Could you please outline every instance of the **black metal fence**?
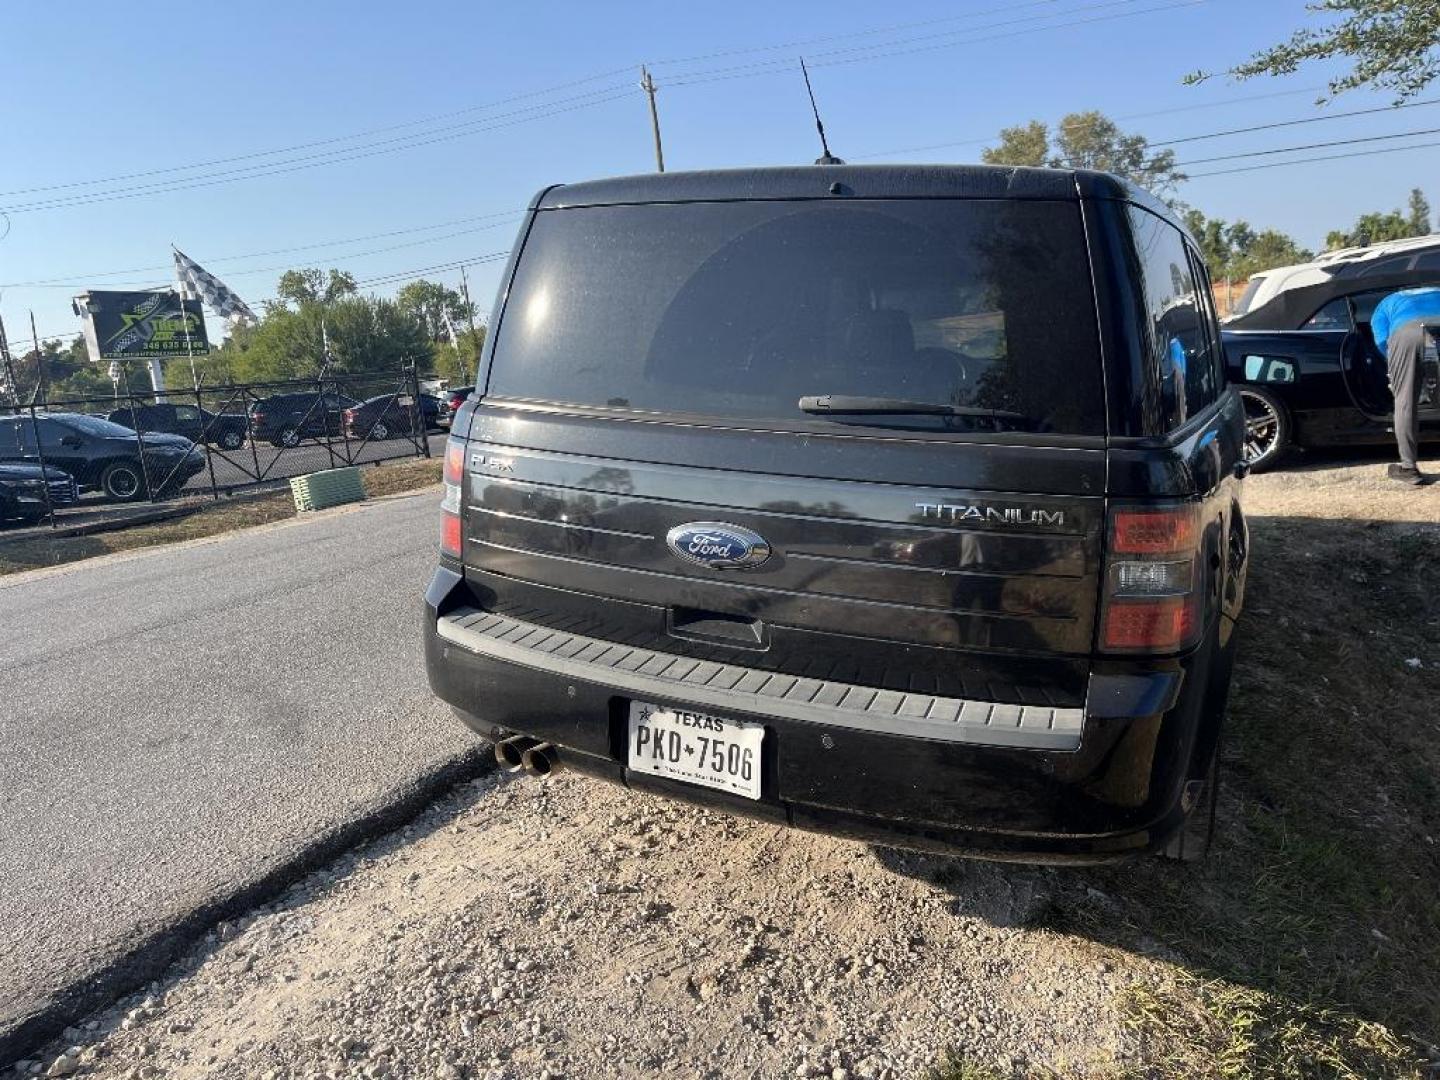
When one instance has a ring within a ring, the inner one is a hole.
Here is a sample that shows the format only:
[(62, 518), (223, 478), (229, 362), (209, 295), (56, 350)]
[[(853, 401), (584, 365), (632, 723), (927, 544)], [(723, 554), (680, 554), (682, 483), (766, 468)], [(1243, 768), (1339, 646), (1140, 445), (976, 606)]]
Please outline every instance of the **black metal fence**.
[[(64, 471), (76, 480), (79, 506), (225, 494), (328, 469), (432, 454), (432, 440), (442, 439), (449, 420), (443, 400), (422, 394), (413, 367), (388, 373), (329, 375), (311, 379), (225, 385), (153, 393), (121, 392), (104, 397), (43, 400), (13, 408), (0, 406), (0, 462), (21, 460)], [(51, 521), (69, 505), (62, 487), (50, 484), (46, 512)]]

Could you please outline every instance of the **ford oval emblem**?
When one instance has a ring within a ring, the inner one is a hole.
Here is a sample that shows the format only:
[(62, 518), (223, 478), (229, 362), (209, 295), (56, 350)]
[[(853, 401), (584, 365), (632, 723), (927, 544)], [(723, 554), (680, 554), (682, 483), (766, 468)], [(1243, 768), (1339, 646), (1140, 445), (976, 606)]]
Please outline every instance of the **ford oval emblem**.
[(770, 557), (772, 550), (768, 542), (754, 531), (735, 525), (715, 522), (694, 522), (677, 526), (669, 531), (666, 538), (667, 544), (674, 553), (687, 561), (714, 569), (748, 569), (760, 566)]

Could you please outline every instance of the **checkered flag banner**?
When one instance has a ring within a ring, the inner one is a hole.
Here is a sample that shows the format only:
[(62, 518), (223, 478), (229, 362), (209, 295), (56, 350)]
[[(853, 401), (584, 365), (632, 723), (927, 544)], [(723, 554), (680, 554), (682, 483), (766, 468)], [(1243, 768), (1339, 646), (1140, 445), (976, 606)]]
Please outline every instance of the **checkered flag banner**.
[(257, 321), (253, 311), (226, 285), (177, 249), (173, 249), (177, 277), (183, 287), (191, 291), (214, 313), (232, 322)]

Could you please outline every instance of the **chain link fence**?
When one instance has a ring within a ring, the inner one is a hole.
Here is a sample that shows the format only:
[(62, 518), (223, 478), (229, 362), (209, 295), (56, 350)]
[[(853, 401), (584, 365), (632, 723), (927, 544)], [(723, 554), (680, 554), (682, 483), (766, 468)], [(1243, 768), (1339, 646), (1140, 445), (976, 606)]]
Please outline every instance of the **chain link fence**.
[(0, 406), (0, 464), (22, 463), (43, 468), (43, 505), (31, 503), (20, 517), (55, 522), (55, 512), (70, 507), (166, 500), (184, 496), (214, 497), (324, 470), (403, 458), (432, 456), (432, 440), (442, 439), (450, 421), (444, 399), (422, 393), (413, 367), (392, 372), (216, 386), (148, 394), (121, 392), (105, 397), (40, 400), (20, 406)]

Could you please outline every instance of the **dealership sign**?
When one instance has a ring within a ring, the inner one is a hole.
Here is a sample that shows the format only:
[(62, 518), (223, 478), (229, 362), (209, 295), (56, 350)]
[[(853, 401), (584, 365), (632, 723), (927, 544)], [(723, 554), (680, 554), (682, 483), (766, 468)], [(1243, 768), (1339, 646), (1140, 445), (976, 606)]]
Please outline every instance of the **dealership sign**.
[(91, 360), (156, 359), (209, 353), (201, 300), (183, 299), (173, 291), (125, 292), (93, 291), (76, 298), (75, 310), (85, 321), (85, 336)]

